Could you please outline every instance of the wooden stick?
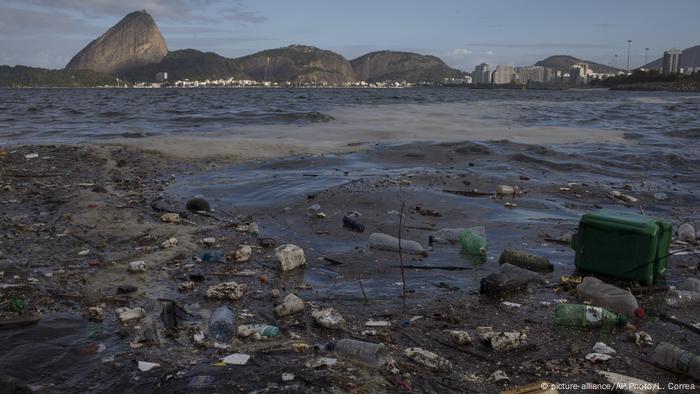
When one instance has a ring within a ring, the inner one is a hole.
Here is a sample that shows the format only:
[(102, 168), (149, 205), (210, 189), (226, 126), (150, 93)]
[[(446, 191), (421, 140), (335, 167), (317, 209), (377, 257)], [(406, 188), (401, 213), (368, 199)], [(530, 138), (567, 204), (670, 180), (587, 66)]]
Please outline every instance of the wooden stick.
[(364, 297), (365, 301), (365, 305), (369, 304), (368, 298), (364, 289), (362, 281), (362, 273), (360, 273), (359, 278), (358, 277), (359, 281), (360, 287)]
[(403, 309), (405, 312), (406, 306), (406, 283), (404, 265), (403, 261), (402, 248), (402, 234), (401, 236), (402, 229), (404, 212), (405, 204), (405, 200), (402, 200), (400, 212), (400, 219), (398, 233), (398, 244), (400, 264), (402, 280), (402, 293)]

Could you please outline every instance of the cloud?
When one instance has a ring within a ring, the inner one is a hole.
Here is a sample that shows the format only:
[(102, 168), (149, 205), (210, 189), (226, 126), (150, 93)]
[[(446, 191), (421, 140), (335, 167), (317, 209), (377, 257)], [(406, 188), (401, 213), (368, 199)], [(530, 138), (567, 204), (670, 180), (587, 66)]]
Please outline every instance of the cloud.
[(469, 43), (465, 46), (474, 47), (510, 48), (531, 48), (554, 49), (564, 48), (589, 49), (606, 49), (615, 48), (619, 47), (614, 45), (600, 44), (578, 43), (493, 43), (482, 42), (478, 43)]
[(466, 48), (456, 48), (452, 50), (452, 55), (455, 56), (460, 56), (469, 55), (473, 53), (472, 51)]

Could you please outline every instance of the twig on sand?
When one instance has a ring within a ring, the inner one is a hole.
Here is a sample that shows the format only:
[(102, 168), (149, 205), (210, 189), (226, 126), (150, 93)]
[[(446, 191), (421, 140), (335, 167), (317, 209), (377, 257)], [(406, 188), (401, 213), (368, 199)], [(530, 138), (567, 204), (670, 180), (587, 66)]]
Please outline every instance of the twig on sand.
[(365, 290), (363, 286), (362, 279), (362, 273), (360, 273), (358, 280), (359, 280), (359, 284), (365, 300), (365, 305), (369, 304), (368, 298), (366, 294)]
[(402, 251), (402, 231), (404, 212), (405, 204), (405, 200), (402, 200), (400, 212), (399, 224), (398, 235), (398, 249), (400, 264), (402, 280), (402, 295), (403, 309), (405, 312), (406, 306), (406, 282)]

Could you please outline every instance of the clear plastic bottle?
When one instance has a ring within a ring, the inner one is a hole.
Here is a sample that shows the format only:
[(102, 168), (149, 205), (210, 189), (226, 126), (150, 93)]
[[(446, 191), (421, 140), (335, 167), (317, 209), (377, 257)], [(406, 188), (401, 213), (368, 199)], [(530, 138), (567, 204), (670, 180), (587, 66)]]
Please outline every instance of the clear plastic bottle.
[(233, 310), (227, 306), (222, 306), (213, 311), (211, 314), (209, 322), (209, 332), (212, 338), (218, 342), (223, 343), (228, 343), (235, 335), (235, 318)]
[(695, 379), (700, 379), (700, 357), (691, 352), (685, 350), (665, 342), (661, 342), (656, 348), (654, 352), (654, 361), (661, 366), (689, 376)]
[(673, 289), (669, 290), (666, 296), (666, 302), (668, 306), (675, 307), (679, 307), (691, 305), (695, 305), (700, 304), (700, 292), (689, 290), (680, 290), (671, 288)]
[(637, 316), (638, 317), (643, 317), (644, 313), (643, 309), (639, 308), (636, 298), (629, 292), (612, 285), (606, 283), (594, 277), (584, 277), (582, 282), (576, 288), (578, 296), (581, 301), (588, 301), (593, 305), (602, 307), (616, 313), (625, 315), (627, 317)]
[[(388, 251), (399, 251), (399, 239), (383, 233), (371, 233), (369, 240), (369, 248), (374, 249)], [(410, 254), (426, 254), (425, 250), (418, 242), (410, 240), (402, 239), (401, 242), (401, 251)]]
[(554, 323), (558, 325), (591, 328), (611, 328), (617, 325), (625, 325), (627, 321), (624, 316), (613, 313), (601, 307), (578, 304), (559, 304), (555, 309)]
[(464, 252), (470, 255), (485, 255), (487, 244), (485, 228), (482, 226), (465, 229), (464, 231), (460, 236), (459, 240)]
[(340, 339), (342, 340), (326, 343), (326, 349), (333, 352), (340, 357), (372, 367), (381, 367), (388, 362), (388, 353), (386, 348), (383, 344), (379, 344), (350, 339)]

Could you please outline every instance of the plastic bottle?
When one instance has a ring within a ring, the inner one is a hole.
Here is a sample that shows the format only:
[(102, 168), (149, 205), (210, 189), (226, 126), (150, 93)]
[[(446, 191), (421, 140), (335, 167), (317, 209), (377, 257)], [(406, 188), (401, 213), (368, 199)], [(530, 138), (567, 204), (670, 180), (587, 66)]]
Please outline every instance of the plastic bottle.
[(388, 355), (386, 347), (382, 344), (378, 344), (351, 339), (340, 339), (342, 340), (326, 343), (326, 349), (333, 352), (340, 357), (372, 367), (381, 367), (388, 362)]
[(691, 305), (695, 305), (700, 304), (700, 292), (690, 290), (686, 290), (670, 289), (666, 296), (666, 302), (668, 306), (675, 307), (679, 307)]
[[(399, 239), (383, 233), (371, 233), (369, 240), (369, 245), (370, 249), (374, 249), (388, 251), (399, 251)], [(418, 242), (410, 240), (402, 239), (401, 242), (401, 251), (410, 254), (419, 254), (423, 255), (427, 254), (425, 250)]]
[(700, 292), (700, 279), (696, 278), (686, 278), (684, 281), (679, 284), (678, 284), (676, 288), (680, 290), (688, 290), (698, 292)]
[(499, 258), (499, 263), (502, 264), (509, 263), (522, 268), (534, 271), (546, 272), (550, 272), (553, 270), (553, 266), (547, 258), (545, 257), (535, 255), (509, 248), (509, 249), (504, 249)]
[(528, 279), (528, 281), (536, 283), (543, 283), (547, 280), (543, 275), (508, 263), (501, 264), (501, 273), (514, 275), (524, 277)]
[(686, 242), (694, 242), (696, 237), (696, 232), (694, 227), (692, 223), (684, 223), (679, 226), (678, 230), (679, 240)]
[(665, 342), (661, 342), (655, 349), (654, 354), (654, 361), (658, 364), (664, 367), (689, 376), (695, 379), (700, 379), (700, 356)]
[(459, 243), (459, 239), (461, 235), (467, 228), (443, 228), (430, 235), (429, 239), (429, 243), (432, 247), (433, 244), (455, 244)]
[(504, 196), (515, 196), (517, 188), (512, 186), (506, 185), (498, 185), (496, 189), (496, 191), (497, 195)]
[(464, 231), (460, 236), (459, 240), (464, 252), (471, 255), (485, 255), (487, 245), (485, 228), (481, 226), (465, 229)]
[(227, 306), (222, 306), (213, 311), (210, 317), (209, 324), (209, 332), (212, 338), (221, 343), (228, 343), (235, 335), (235, 319), (233, 310)]
[(601, 307), (578, 304), (559, 304), (555, 309), (554, 323), (558, 325), (592, 328), (611, 328), (618, 325), (624, 325), (628, 322), (625, 317), (611, 312), (606, 309)]
[(271, 338), (276, 336), (280, 334), (280, 329), (276, 326), (264, 324), (254, 324), (250, 325), (242, 325), (238, 327), (238, 335), (246, 337), (252, 335), (257, 334), (263, 337)]
[(612, 285), (606, 283), (594, 277), (585, 277), (581, 283), (576, 288), (578, 296), (581, 301), (589, 301), (593, 305), (602, 307), (616, 313), (625, 315), (627, 317), (635, 316), (640, 317), (644, 317), (644, 310), (638, 307), (637, 299), (629, 292)]

